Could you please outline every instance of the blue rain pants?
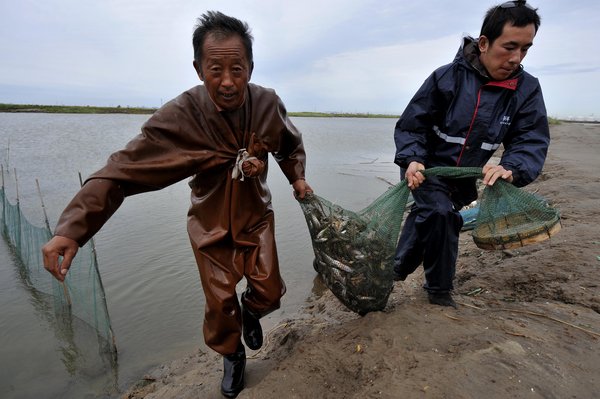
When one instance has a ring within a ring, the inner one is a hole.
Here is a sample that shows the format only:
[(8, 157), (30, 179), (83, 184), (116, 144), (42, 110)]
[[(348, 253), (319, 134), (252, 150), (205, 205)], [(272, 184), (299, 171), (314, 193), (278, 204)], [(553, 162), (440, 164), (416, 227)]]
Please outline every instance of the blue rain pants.
[(394, 267), (394, 271), (398, 279), (403, 280), (417, 269), (419, 265), (423, 264), (425, 279), (423, 288), (432, 293), (444, 293), (452, 290), (458, 252), (458, 244), (459, 234), (463, 224), (463, 220), (459, 212), (461, 205), (453, 203), (448, 186), (434, 176), (427, 178), (418, 188), (412, 191), (414, 202), (403, 226), (396, 252)]

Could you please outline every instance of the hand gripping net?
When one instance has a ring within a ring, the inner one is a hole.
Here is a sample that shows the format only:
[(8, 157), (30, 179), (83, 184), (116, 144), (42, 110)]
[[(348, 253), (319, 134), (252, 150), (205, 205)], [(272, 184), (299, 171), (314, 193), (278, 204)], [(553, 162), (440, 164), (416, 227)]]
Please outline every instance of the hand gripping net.
[[(307, 223), (315, 255), (314, 268), (321, 276), (327, 286), (340, 301), (351, 310), (361, 315), (384, 308), (393, 287), (393, 263), (400, 230), (410, 191), (405, 180), (390, 188), (363, 210), (355, 212), (343, 208), (315, 194), (308, 194), (299, 202)], [(497, 181), (493, 186), (485, 188), (472, 235), (476, 244), (483, 249), (499, 249), (529, 244), (549, 237), (560, 229), (559, 214), (539, 198), (504, 181)], [(426, 176), (437, 176), (445, 178), (482, 178), (482, 168), (437, 167), (424, 170)]]

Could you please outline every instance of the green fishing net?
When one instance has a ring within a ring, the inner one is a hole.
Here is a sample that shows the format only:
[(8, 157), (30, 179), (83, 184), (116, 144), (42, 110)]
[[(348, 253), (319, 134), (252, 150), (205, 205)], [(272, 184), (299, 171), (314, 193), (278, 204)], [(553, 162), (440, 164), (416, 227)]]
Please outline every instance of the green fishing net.
[[(390, 188), (365, 208), (354, 213), (315, 194), (308, 194), (299, 202), (307, 223), (315, 256), (313, 265), (327, 286), (340, 301), (351, 310), (362, 315), (372, 311), (383, 310), (393, 287), (393, 263), (398, 239), (410, 191), (404, 180)], [(526, 245), (549, 237), (560, 229), (559, 213), (538, 197), (503, 181), (499, 181), (492, 186), (484, 189), (478, 214), (474, 219), (475, 226), (472, 233), (475, 243), (482, 248), (489, 249), (507, 248), (513, 245)], [(482, 168), (437, 167), (424, 170), (425, 176), (436, 176), (449, 179), (482, 177)]]
[(47, 272), (43, 266), (42, 247), (52, 236), (46, 219), (46, 227), (39, 227), (29, 222), (21, 210), (18, 198), (13, 204), (7, 197), (2, 170), (3, 185), (0, 191), (0, 229), (11, 250), (18, 276), (23, 286), (30, 295), (34, 309), (50, 326), (60, 345), (61, 357), (66, 369), (71, 373), (85, 373), (96, 375), (103, 372), (116, 370), (117, 351), (109, 317), (104, 290), (98, 270), (94, 247), (91, 242), (80, 248), (72, 264), (64, 283), (60, 283)]
[(329, 289), (350, 309), (360, 314), (383, 309), (393, 286), (392, 267), (397, 236), (404, 212), (398, 212), (406, 202), (409, 194), (408, 190), (403, 190), (401, 185), (397, 185), (387, 191), (366, 208), (358, 212), (349, 211), (315, 194), (307, 194), (300, 204), (307, 222), (315, 255), (314, 268), (321, 275)]
[(499, 180), (492, 186), (486, 187), (483, 191), (480, 208), (477, 215), (476, 224), (472, 234), (475, 244), (482, 249), (509, 249), (523, 246), (546, 240), (559, 231), (561, 227), (559, 211), (551, 206), (542, 198), (517, 187), (503, 180)]

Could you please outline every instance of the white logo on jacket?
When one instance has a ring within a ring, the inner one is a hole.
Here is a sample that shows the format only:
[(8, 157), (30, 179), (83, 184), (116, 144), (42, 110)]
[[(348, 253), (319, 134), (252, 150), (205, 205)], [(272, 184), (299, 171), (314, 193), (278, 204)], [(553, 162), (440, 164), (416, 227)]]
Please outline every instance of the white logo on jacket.
[(509, 115), (504, 115), (506, 116), (503, 116), (500, 122), (501, 125), (510, 125), (510, 119), (511, 119)]

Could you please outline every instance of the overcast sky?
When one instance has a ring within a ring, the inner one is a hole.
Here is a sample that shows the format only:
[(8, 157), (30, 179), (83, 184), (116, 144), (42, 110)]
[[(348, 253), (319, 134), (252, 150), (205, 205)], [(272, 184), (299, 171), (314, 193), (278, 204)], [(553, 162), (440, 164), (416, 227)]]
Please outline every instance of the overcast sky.
[[(157, 107), (199, 82), (192, 65), (193, 54), (191, 37), (197, 17), (207, 10), (218, 10), (248, 22), (254, 35), (255, 69), (251, 81), (276, 90), (290, 111), (361, 112), (400, 114), (423, 80), (438, 66), (451, 62), (464, 35), (478, 36), (484, 12), (496, 2), (488, 1), (316, 0), (218, 0), (0, 0), (0, 103), (67, 105), (136, 106)], [(562, 118), (577, 117), (600, 118), (600, 2), (596, 0), (532, 0), (531, 4), (539, 8), (543, 24), (523, 65), (541, 82), (549, 115)]]

